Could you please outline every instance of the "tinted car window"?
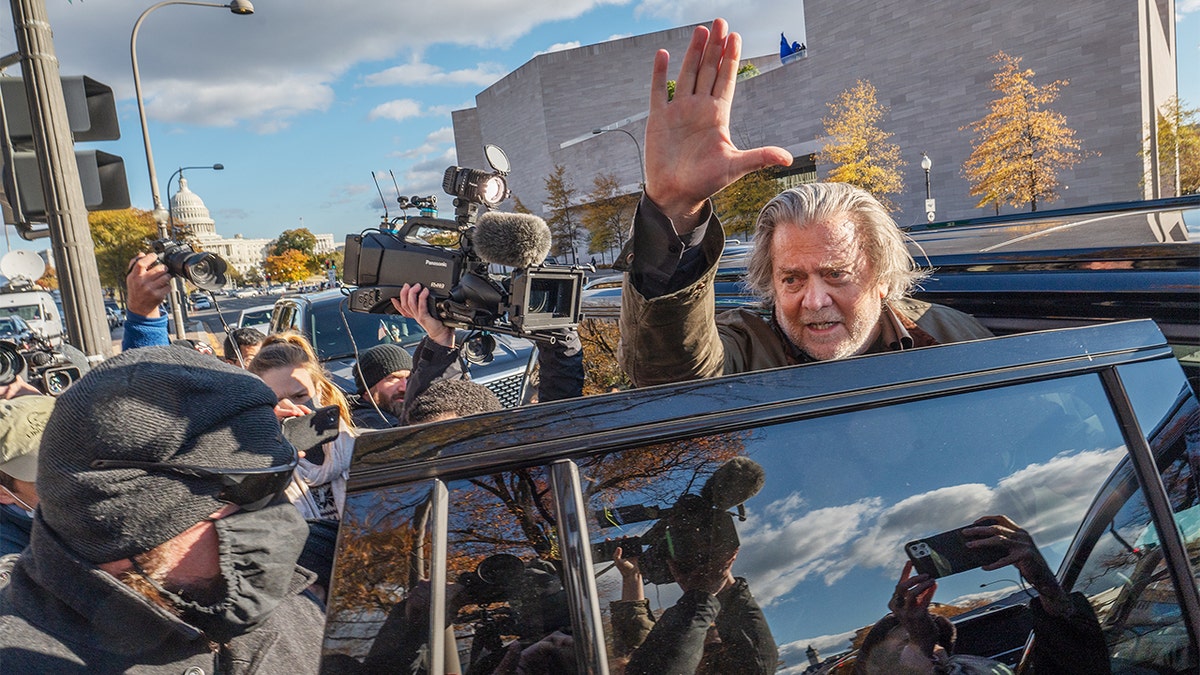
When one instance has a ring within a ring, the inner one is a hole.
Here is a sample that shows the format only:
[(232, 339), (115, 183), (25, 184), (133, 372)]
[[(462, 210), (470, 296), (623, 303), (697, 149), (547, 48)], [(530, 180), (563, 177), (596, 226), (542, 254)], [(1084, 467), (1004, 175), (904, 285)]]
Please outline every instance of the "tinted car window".
[[(582, 475), (602, 487), (590, 494), (593, 510), (644, 505), (647, 515), (672, 506), (682, 493), (696, 494), (717, 465), (737, 455), (758, 461), (765, 471), (765, 486), (746, 503), (746, 521), (735, 523), (740, 546), (732, 573), (746, 579), (788, 666), (804, 663), (810, 645), (823, 657), (849, 651), (887, 610), (886, 604), (905, 561), (904, 544), (919, 538), (966, 525), (983, 516), (1005, 514), (1028, 530), (1054, 570), (1104, 478), (1124, 455), (1124, 443), (1097, 376), (1090, 375), (938, 398), (893, 406), (710, 436), (611, 455), (591, 470), (581, 462)], [(1011, 567), (988, 573), (978, 569), (940, 579), (935, 601), (948, 617), (997, 603), (1027, 600)], [(656, 520), (596, 519), (593, 541), (643, 534)], [(620, 599), (620, 581), (608, 562), (596, 561), (597, 581), (604, 603)], [(670, 583), (646, 586), (653, 613), (668, 609), (681, 595), (678, 586)], [(613, 482), (615, 473), (627, 472), (637, 480)]]
[(377, 344), (392, 343), (408, 346), (417, 344), (426, 333), (415, 320), (397, 315), (367, 314), (352, 312), (341, 313), (339, 304), (330, 303), (313, 307), (311, 318), (314, 346), (322, 360), (355, 354), (350, 338), (345, 331), (348, 322), (359, 352)]

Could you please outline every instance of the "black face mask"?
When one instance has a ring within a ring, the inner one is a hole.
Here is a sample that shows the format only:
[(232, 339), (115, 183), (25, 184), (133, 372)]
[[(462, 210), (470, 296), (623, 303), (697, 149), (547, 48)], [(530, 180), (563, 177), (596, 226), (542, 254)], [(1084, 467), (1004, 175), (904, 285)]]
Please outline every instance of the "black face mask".
[(239, 511), (215, 521), (219, 542), (219, 562), (224, 588), (223, 596), (212, 604), (202, 604), (162, 588), (157, 582), (151, 582), (180, 612), (183, 620), (201, 630), (213, 641), (222, 643), (250, 631), (263, 622), (287, 595), (297, 561), (308, 534), (307, 524), (293, 505), (285, 501), (253, 511)]

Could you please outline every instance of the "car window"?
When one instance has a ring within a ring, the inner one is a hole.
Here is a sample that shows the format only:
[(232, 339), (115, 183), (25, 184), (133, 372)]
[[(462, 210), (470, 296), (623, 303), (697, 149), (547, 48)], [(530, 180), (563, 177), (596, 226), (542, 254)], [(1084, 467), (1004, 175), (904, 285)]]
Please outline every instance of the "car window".
[(241, 315), (240, 326), (256, 326), (262, 324), (266, 324), (270, 322), (272, 316), (273, 308), (266, 308), (261, 310), (250, 312), (246, 312)]
[[(904, 564), (906, 542), (969, 524), (979, 517), (1003, 514), (1026, 528), (1055, 570), (1105, 476), (1125, 454), (1123, 441), (1097, 376), (1089, 375), (977, 392), (697, 438), (622, 452), (579, 465), (596, 520), (591, 535), (598, 552), (609, 551), (623, 537), (643, 537), (630, 544), (663, 548), (663, 538), (645, 535), (683, 494), (696, 494), (719, 465), (736, 457), (752, 458), (766, 471), (764, 487), (746, 503), (746, 520), (734, 523), (740, 546), (731, 572), (746, 580), (787, 665), (799, 665), (810, 644), (823, 658), (849, 652), (888, 610), (886, 605)], [(939, 612), (949, 617), (1027, 599), (1011, 567), (991, 572), (977, 569), (941, 579), (935, 598)], [(608, 606), (612, 617), (624, 616), (621, 577), (602, 553), (594, 562), (602, 606)], [(645, 586), (650, 612), (657, 616), (680, 599), (679, 587), (660, 575), (659, 583)], [(612, 638), (628, 631), (628, 626), (611, 626)], [(628, 656), (611, 652), (610, 661)]]
[(25, 305), (0, 308), (0, 312), (9, 315), (16, 315), (26, 320), (42, 320), (42, 313), (39, 305), (34, 304), (32, 305)]
[[(397, 315), (369, 314), (347, 311), (343, 313), (338, 303), (328, 303), (323, 305), (314, 305), (311, 315), (313, 343), (321, 359), (325, 360), (354, 354), (356, 345), (359, 353), (368, 348), (382, 343), (393, 343), (405, 346), (415, 345), (426, 334), (415, 320)], [(354, 340), (353, 346), (346, 332), (347, 322), (351, 329)]]

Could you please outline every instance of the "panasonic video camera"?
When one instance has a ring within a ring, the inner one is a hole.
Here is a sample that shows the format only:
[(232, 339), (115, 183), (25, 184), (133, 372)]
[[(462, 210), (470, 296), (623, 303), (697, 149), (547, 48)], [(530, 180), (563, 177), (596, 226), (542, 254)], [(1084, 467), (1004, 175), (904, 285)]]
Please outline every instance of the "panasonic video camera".
[(611, 560), (615, 549), (620, 546), (624, 558), (637, 558), (644, 579), (649, 583), (659, 585), (673, 582), (674, 578), (669, 561), (681, 572), (688, 572), (711, 562), (725, 560), (739, 549), (740, 542), (730, 508), (737, 508), (737, 519), (745, 520), (744, 502), (754, 496), (762, 487), (765, 477), (762, 467), (747, 457), (737, 457), (726, 462), (713, 473), (698, 494), (683, 494), (668, 508), (640, 504), (601, 509), (594, 514), (601, 529), (627, 526), (640, 522), (655, 521), (648, 530), (639, 536), (630, 536), (593, 543), (593, 561)]
[[(510, 195), (504, 177), (511, 167), (501, 148), (489, 144), (484, 150), (493, 172), (450, 166), (444, 174), (443, 190), (454, 197), (455, 219), (433, 218), (423, 205), (400, 198), (401, 206), (421, 206), (423, 215), (398, 219), (387, 226), (346, 237), (343, 283), (356, 287), (348, 296), (351, 311), (371, 313), (396, 313), (391, 303), (405, 284), (419, 284), (430, 291), (431, 312), (448, 325), (553, 342), (562, 332), (578, 324), (585, 267), (542, 264), (551, 247), (551, 233), (543, 220), (533, 215), (491, 211)], [(508, 274), (492, 274), (491, 265), (512, 269)]]

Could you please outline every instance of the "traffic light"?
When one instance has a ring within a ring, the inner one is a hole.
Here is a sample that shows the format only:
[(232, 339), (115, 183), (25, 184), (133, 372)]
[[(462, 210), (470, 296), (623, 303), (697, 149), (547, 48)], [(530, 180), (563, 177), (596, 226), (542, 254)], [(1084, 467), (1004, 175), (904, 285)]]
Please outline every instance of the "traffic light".
[[(33, 150), (33, 133), (30, 110), (23, 79), (19, 77), (0, 77), (0, 95), (5, 133), (0, 135), (4, 168), (1, 176), (6, 204), (12, 209), (5, 209), (5, 221), (15, 225), (26, 239), (48, 236), (48, 229), (33, 229), (29, 223), (46, 222), (46, 209), (37, 156)], [(60, 78), (74, 142), (117, 140), (120, 134), (114, 98), (111, 88), (86, 76), (65, 76)], [(93, 149), (76, 149), (75, 154), (86, 206), (89, 211), (128, 208), (130, 203), (124, 163), (121, 157)]]

